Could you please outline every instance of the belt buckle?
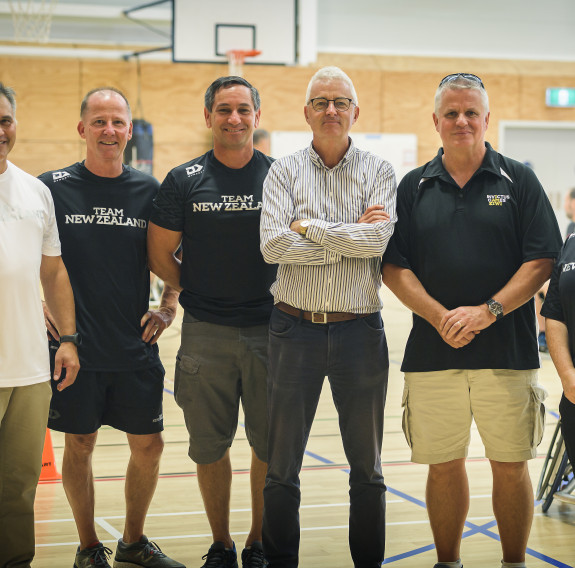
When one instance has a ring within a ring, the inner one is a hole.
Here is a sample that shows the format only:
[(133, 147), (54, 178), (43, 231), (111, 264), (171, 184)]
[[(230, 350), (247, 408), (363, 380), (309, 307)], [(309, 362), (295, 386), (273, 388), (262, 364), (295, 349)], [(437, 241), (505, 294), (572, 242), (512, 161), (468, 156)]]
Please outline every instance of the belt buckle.
[[(327, 322), (327, 313), (323, 312), (311, 312), (311, 319), (312, 323), (326, 324)], [(319, 316), (323, 319), (319, 320), (316, 320), (317, 315), (318, 316)]]

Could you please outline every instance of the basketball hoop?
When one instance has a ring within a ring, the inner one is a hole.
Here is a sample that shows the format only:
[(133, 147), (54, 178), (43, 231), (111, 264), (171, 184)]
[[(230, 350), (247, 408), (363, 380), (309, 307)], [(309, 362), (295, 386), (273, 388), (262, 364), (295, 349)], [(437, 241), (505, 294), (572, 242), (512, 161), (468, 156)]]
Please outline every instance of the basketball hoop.
[(236, 76), (243, 77), (243, 64), (246, 57), (254, 57), (261, 54), (260, 50), (253, 49), (251, 50), (231, 50), (226, 53), (228, 61), (229, 76)]
[(14, 39), (17, 41), (27, 41), (47, 42), (49, 38), (53, 12), (58, 0), (9, 0), (10, 11), (11, 11), (14, 30)]

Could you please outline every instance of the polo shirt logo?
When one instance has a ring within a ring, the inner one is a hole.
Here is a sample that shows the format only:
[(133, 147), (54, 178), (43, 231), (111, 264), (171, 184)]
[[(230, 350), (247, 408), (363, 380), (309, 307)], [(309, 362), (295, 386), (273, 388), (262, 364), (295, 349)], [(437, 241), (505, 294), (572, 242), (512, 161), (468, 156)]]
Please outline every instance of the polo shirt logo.
[(510, 199), (510, 195), (486, 195), (489, 206), (501, 206)]
[(186, 167), (186, 172), (188, 177), (190, 177), (198, 174), (202, 171), (203, 167), (202, 165), (197, 164), (189, 167)]
[(58, 172), (53, 172), (53, 180), (54, 182), (58, 182), (70, 177), (71, 177), (71, 174), (65, 171), (60, 171)]

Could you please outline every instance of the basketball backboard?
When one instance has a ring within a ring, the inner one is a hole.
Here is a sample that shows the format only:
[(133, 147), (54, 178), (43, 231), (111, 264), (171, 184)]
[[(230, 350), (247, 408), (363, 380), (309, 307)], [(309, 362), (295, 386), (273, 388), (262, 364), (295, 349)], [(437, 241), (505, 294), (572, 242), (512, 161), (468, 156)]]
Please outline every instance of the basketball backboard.
[(296, 63), (296, 0), (209, 0), (174, 0), (173, 25), (173, 61), (178, 62), (227, 62), (226, 53), (231, 50), (260, 50), (262, 54), (249, 59), (249, 63), (290, 65)]

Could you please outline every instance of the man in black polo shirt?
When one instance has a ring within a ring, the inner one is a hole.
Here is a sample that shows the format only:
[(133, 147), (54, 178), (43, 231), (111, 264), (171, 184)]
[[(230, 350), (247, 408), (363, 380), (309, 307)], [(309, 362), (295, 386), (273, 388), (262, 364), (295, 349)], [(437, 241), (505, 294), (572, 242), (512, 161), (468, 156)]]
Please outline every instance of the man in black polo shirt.
[[(166, 177), (154, 202), (148, 238), (148, 245), (151, 267), (162, 279), (181, 291), (180, 302), (185, 310), (182, 329), (182, 343), (177, 357), (174, 392), (176, 401), (183, 410), (190, 437), (189, 456), (196, 462), (198, 481), (214, 540), (206, 556), (205, 568), (237, 568), (236, 550), (230, 534), (229, 520), (232, 471), (229, 452), (237, 426), (240, 399), (244, 410), (246, 435), (251, 448), (252, 525), (241, 556), (244, 568), (263, 567), (262, 535), (263, 487), (267, 470), (268, 423), (266, 402), (268, 325), (273, 303), (269, 289), (275, 278), (276, 268), (265, 264), (259, 248), (259, 228), (263, 184), (272, 160), (253, 148), (253, 133), (259, 122), (260, 102), (258, 91), (244, 79), (231, 76), (218, 79), (205, 91), (205, 123), (212, 131), (214, 148), (204, 155), (173, 169)], [(183, 255), (181, 264), (174, 254), (181, 242)]]
[(435, 95), (434, 123), (444, 145), (434, 160), (406, 175), (398, 189), (398, 224), (384, 257), (383, 277), (386, 285), (415, 313), (401, 370), (405, 372), (404, 409), (404, 430), (415, 462), (429, 464), (426, 500), (440, 567), (460, 567), (460, 542), (469, 505), (469, 490), (465, 468), (471, 420), (475, 420), (493, 471), (493, 504), (503, 550), (503, 566), (524, 567), (527, 541), (533, 516), (533, 494), (526, 461), (534, 457), (543, 432), (545, 391), (537, 384), (538, 353), (533, 295), (548, 278), (562, 244), (555, 216), (543, 189), (531, 169), (494, 151), (484, 139), (489, 120), (488, 96), (481, 80), (473, 74), (459, 73), (444, 77)]

